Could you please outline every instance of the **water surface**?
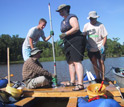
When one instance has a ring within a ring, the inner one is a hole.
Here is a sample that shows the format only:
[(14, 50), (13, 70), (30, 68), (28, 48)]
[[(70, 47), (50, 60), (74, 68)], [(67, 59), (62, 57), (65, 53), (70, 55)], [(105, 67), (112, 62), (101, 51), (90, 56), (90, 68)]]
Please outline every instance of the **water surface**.
[[(107, 77), (112, 80), (114, 79), (113, 77), (113, 73), (110, 70), (112, 66), (115, 67), (124, 67), (124, 57), (120, 57), (116, 58), (107, 58), (105, 62), (106, 76)], [(68, 67), (68, 65), (66, 61), (56, 61), (56, 65), (57, 73), (58, 82), (65, 81), (71, 80), (70, 79)], [(10, 67), (10, 73), (14, 74), (14, 77), (11, 77), (11, 80), (14, 81), (22, 81), (22, 70), (23, 64), (11, 64)], [(87, 59), (83, 61), (82, 62), (84, 69), (84, 74), (86, 70), (86, 69), (90, 71), (94, 74), (95, 74), (93, 68), (93, 67), (89, 59)], [(49, 72), (54, 73), (54, 65), (53, 61), (51, 62), (41, 62), (42, 66), (43, 64), (44, 69), (48, 70)], [(0, 65), (0, 77), (4, 77), (7, 76), (7, 65)]]

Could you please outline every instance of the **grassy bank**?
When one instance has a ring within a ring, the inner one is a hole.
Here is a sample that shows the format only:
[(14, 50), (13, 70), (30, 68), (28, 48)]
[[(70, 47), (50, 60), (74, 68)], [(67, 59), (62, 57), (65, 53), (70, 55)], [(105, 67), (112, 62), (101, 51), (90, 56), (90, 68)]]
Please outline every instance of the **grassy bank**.
[[(40, 58), (39, 61), (42, 62), (53, 61), (53, 57), (49, 57), (45, 58)], [(20, 64), (25, 62), (22, 60), (18, 61), (10, 61), (10, 64)], [(55, 61), (62, 61), (67, 59), (63, 56), (61, 56), (59, 57), (54, 58), (57, 60)], [(6, 65), (8, 63), (4, 62), (0, 62), (0, 65)], [(117, 58), (118, 56), (110, 57), (106, 56), (106, 58)], [(85, 56), (84, 59), (88, 59), (89, 58)], [(119, 56), (120, 57), (124, 57), (124, 56)]]
[[(53, 61), (53, 57), (50, 57), (46, 58), (40, 58), (39, 61), (42, 62)], [(56, 57), (55, 59), (56, 61), (60, 61), (65, 60), (65, 59), (64, 55), (63, 57)]]
[[(40, 58), (39, 61), (42, 62), (53, 61), (53, 57), (50, 57), (46, 58)], [(10, 61), (10, 64), (20, 64), (25, 62), (22, 60), (18, 61)], [(65, 59), (64, 55), (63, 57), (58, 57), (54, 58), (57, 60), (55, 61), (60, 61), (65, 60)], [(4, 62), (0, 62), (0, 65), (6, 65), (8, 63)]]

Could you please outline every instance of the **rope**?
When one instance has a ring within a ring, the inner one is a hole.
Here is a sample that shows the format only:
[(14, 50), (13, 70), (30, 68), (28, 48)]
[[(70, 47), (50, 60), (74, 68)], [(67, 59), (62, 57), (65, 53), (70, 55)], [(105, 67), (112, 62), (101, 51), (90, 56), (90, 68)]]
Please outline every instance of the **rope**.
[(66, 39), (63, 40), (65, 40), (77, 51), (81, 56), (85, 56), (80, 53), (71, 43), (69, 43), (71, 42)]

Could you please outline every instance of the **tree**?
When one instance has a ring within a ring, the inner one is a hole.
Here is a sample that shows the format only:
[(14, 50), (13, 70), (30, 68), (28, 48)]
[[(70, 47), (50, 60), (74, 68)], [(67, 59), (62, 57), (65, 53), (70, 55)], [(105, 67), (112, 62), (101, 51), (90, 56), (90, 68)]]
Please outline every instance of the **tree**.
[(7, 62), (7, 47), (11, 47), (11, 37), (8, 35), (3, 34), (3, 35), (0, 36), (0, 62)]
[(22, 46), (24, 39), (20, 38), (19, 39), (19, 35), (13, 35), (11, 39), (12, 41), (11, 45), (12, 43), (11, 51), (11, 60), (16, 61), (23, 59), (22, 58)]
[[(20, 38), (19, 35), (13, 35), (11, 38), (11, 36), (6, 34), (2, 34), (1, 36), (0, 34), (0, 62), (7, 62), (7, 47), (11, 48), (10, 49), (10, 61), (18, 61), (23, 60), (22, 57), (22, 46), (24, 39), (25, 38)], [(107, 39), (107, 42), (105, 47), (106, 49), (106, 53), (107, 57), (111, 57), (124, 55), (124, 45), (122, 45), (118, 42), (119, 40), (119, 38), (114, 38), (111, 40), (112, 39)], [(43, 53), (41, 54), (42, 58), (46, 58), (53, 57), (52, 46), (53, 45), (49, 42), (47, 42), (39, 41), (36, 46), (37, 48), (38, 46), (38, 48), (43, 50)], [(63, 57), (61, 58), (65, 57), (64, 52), (64, 47), (58, 45), (58, 41), (56, 41), (55, 43), (54, 41), (55, 47), (55, 56), (58, 57)], [(87, 51), (85, 51), (84, 56), (87, 57)]]
[(122, 51), (121, 44), (117, 41), (119, 41), (119, 38), (113, 38), (113, 42), (111, 39), (107, 39), (107, 44), (106, 53), (108, 57), (121, 56), (122, 55)]

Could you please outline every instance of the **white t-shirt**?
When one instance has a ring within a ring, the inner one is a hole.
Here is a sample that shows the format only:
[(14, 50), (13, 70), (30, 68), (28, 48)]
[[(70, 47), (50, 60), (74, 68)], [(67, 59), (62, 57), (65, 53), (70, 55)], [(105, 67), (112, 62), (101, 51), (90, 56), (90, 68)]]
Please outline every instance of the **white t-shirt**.
[(34, 27), (32, 27), (29, 31), (25, 40), (24, 39), (23, 48), (25, 48), (26, 49), (30, 47), (29, 41), (29, 37), (32, 38), (34, 47), (39, 40), (41, 36), (43, 39), (45, 37), (44, 32), (44, 31), (37, 28), (37, 26)]
[(104, 36), (105, 38), (108, 34), (103, 24), (97, 21), (98, 22), (94, 25), (93, 26), (90, 22), (84, 25), (84, 27), (83, 32), (87, 32), (88, 36), (87, 41), (87, 47), (89, 51), (94, 52), (95, 52), (101, 49), (101, 45), (102, 47)]

